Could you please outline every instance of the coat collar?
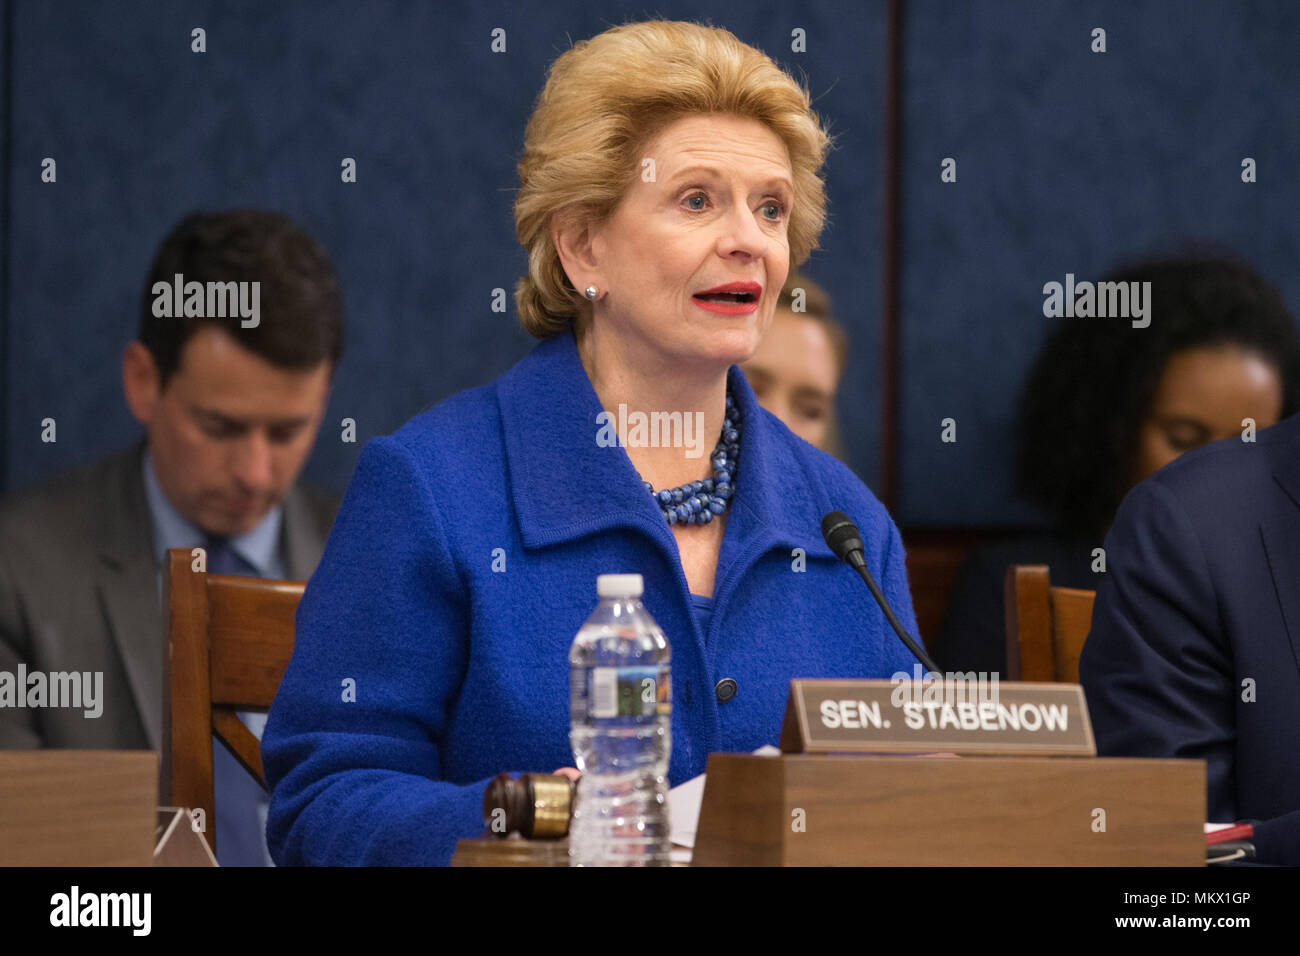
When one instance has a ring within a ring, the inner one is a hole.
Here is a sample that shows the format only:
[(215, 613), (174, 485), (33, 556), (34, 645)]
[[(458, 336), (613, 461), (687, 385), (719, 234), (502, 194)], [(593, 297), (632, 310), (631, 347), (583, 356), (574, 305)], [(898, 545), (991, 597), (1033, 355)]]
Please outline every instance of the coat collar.
[(287, 579), (297, 581), (306, 581), (311, 577), (322, 556), (331, 521), (314, 513), (302, 486), (295, 483), (285, 497), (283, 505), (283, 516), (280, 532), (280, 545), (282, 558)]
[(104, 505), (95, 537), (102, 568), (97, 587), (110, 633), (117, 646), (149, 746), (156, 750), (162, 745), (162, 686), (166, 645), (161, 633), (163, 616), (160, 612), (155, 557), (152, 552), (151, 524), (145, 493), (142, 465), (144, 445), (143, 441), (114, 459), (104, 476)]
[(1296, 664), (1300, 669), (1300, 414), (1280, 423), (1261, 435), (1272, 433), (1269, 437), (1277, 442), (1280, 450), (1272, 476), (1276, 487), (1273, 492), (1279, 503), (1277, 509), (1266, 509), (1260, 529), (1277, 596), (1280, 603)]
[[(605, 530), (621, 528), (641, 530), (676, 554), (671, 532), (623, 448), (598, 446), (600, 402), (582, 364), (572, 333), (564, 333), (541, 343), (497, 383), (511, 490), (525, 548), (541, 548)], [(833, 557), (820, 534), (821, 515), (835, 507), (810, 467), (812, 457), (777, 419), (761, 409), (740, 368), (732, 365), (728, 379), (744, 420), (735, 495), (730, 509), (722, 554), (774, 547), (802, 548), (809, 557)], [(707, 456), (717, 437), (705, 441)]]
[(1279, 423), (1257, 436), (1257, 440), (1266, 437), (1279, 446), (1278, 462), (1273, 469), (1273, 476), (1276, 483), (1286, 494), (1297, 508), (1300, 508), (1300, 415), (1296, 415)]

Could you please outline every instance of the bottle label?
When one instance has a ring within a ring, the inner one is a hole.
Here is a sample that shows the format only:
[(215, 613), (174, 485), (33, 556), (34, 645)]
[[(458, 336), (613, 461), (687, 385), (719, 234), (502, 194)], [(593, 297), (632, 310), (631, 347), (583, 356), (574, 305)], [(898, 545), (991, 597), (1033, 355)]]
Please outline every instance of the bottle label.
[(595, 667), (591, 669), (591, 694), (588, 715), (594, 719), (628, 716), (671, 715), (670, 673), (667, 667), (652, 666), (648, 667)]

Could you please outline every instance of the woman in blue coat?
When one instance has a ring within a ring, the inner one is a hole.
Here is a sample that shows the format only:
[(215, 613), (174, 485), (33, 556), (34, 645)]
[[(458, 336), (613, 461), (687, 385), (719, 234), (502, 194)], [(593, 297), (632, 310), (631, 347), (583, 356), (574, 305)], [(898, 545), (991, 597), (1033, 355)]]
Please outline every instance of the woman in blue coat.
[(800, 440), (758, 405), (740, 370), (771, 320), (786, 274), (815, 248), (827, 205), (820, 171), (829, 142), (805, 90), (764, 55), (723, 30), (686, 23), (653, 22), (618, 26), (572, 48), (556, 61), (527, 128), (514, 216), (530, 265), (515, 294), (522, 322), (542, 343), (497, 382), (455, 396), (364, 447), (325, 552), (298, 609), (295, 651), (269, 717), (262, 748), (271, 797), (267, 841), (278, 864), (446, 864), (458, 839), (481, 833), (483, 789), (499, 772), (547, 772), (570, 764), (568, 646), (596, 602), (596, 575), (624, 571), (644, 575), (646, 605), (672, 643), (672, 748), (669, 779), (673, 786), (703, 771), (710, 751), (748, 751), (777, 739), (791, 678), (887, 678), (914, 665), (852, 569), (836, 560), (820, 536), (820, 520), (830, 510), (845, 510), (861, 528), (868, 564), (906, 628), (915, 633), (901, 540), (882, 504), (846, 467)]

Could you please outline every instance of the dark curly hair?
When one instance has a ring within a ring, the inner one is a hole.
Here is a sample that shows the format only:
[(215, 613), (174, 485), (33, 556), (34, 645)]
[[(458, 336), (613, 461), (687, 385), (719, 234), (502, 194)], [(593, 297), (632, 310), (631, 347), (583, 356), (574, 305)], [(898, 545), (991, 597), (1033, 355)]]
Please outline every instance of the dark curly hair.
[(1140, 429), (1167, 364), (1174, 354), (1195, 347), (1234, 345), (1256, 353), (1277, 369), (1283, 392), (1283, 418), (1300, 409), (1300, 334), (1276, 287), (1239, 259), (1221, 254), (1151, 260), (1122, 268), (1102, 281), (1151, 282), (1151, 321), (1147, 328), (1135, 328), (1122, 318), (1072, 318), (1063, 320), (1048, 337), (1027, 378), (1020, 403), (1016, 465), (1017, 492), (1051, 512), (1061, 530), (1093, 534), (1105, 531), (1132, 482)]

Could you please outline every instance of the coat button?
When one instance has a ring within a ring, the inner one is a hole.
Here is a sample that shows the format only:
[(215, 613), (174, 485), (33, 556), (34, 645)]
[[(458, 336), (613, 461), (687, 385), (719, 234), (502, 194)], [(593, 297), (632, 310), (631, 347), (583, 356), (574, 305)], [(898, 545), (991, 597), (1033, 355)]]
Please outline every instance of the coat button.
[(716, 683), (715, 688), (716, 697), (719, 703), (725, 703), (731, 700), (736, 695), (738, 688), (737, 682), (731, 678), (723, 678)]

